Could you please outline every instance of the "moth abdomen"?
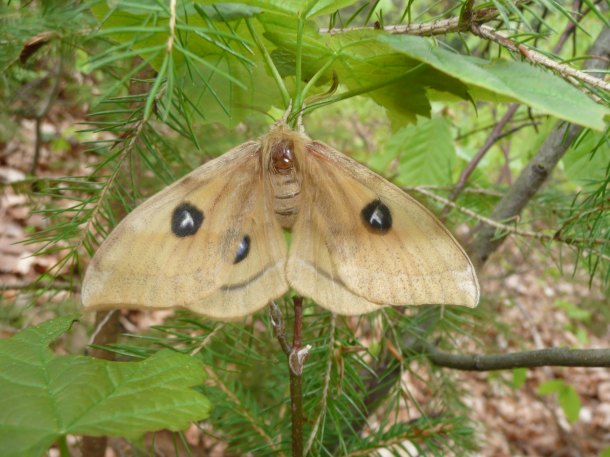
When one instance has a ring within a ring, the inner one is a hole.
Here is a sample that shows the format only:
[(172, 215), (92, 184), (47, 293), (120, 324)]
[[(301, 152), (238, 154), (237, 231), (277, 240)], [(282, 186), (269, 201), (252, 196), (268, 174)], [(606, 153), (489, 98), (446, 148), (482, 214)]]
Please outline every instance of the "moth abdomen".
[(301, 199), (301, 178), (296, 157), (297, 152), (295, 148), (298, 147), (296, 142), (291, 138), (283, 138), (274, 142), (270, 148), (270, 154), (268, 168), (269, 172), (269, 177), (273, 191), (273, 210), (280, 224), (283, 228), (290, 229), (293, 225), (299, 210)]

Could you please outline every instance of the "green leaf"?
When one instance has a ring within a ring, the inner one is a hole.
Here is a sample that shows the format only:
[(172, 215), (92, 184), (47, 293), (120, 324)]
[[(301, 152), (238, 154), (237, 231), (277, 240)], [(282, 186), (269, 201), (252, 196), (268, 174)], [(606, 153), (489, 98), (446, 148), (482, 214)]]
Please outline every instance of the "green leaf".
[[(245, 5), (251, 5), (271, 13), (281, 13), (292, 17), (296, 17), (301, 14), (308, 18), (332, 13), (339, 9), (342, 9), (355, 3), (359, 0), (310, 0), (306, 1), (300, 0), (241, 0), (238, 4)], [(213, 4), (213, 0), (206, 0), (201, 3)]]
[(591, 318), (591, 312), (588, 310), (580, 308), (571, 302), (566, 300), (559, 299), (554, 302), (554, 306), (564, 310), (568, 317), (572, 319), (584, 322), (588, 322)]
[(311, 2), (307, 12), (307, 18), (313, 18), (313, 17), (327, 14), (331, 14), (338, 10), (352, 5), (358, 2), (358, 0), (315, 0)]
[(513, 379), (512, 384), (515, 389), (519, 389), (525, 384), (527, 376), (527, 369), (525, 368), (517, 368), (513, 369)]
[(382, 43), (391, 47), (409, 57), (425, 63), (451, 76), (468, 85), (473, 98), (489, 99), (495, 101), (514, 101), (524, 103), (542, 112), (573, 123), (599, 130), (605, 129), (606, 124), (603, 117), (610, 115), (610, 109), (596, 103), (573, 86), (549, 72), (527, 63), (512, 61), (490, 61), (462, 55), (432, 46), (428, 40), (416, 36), (379, 34), (377, 39)]
[(565, 383), (564, 387), (559, 392), (559, 397), (558, 395), (559, 402), (568, 420), (573, 423), (577, 421), (578, 419), (581, 407), (581, 401), (579, 395), (573, 387)]
[(89, 357), (72, 355), (58, 356), (49, 349), (48, 345), (71, 327), (76, 318), (69, 316), (48, 321), (38, 326), (29, 328), (10, 338), (0, 341), (0, 439), (3, 444), (2, 457), (35, 456), (42, 455), (49, 446), (59, 438), (68, 434), (124, 436), (130, 438), (136, 438), (145, 432), (167, 428), (175, 431), (185, 429), (191, 422), (208, 417), (210, 406), (208, 399), (191, 388), (202, 383), (204, 376), (202, 365), (194, 358), (168, 350), (164, 350), (141, 362), (111, 362)]
[[(388, 176), (395, 174), (393, 181), (398, 185), (406, 186), (425, 185), (446, 185), (452, 183), (452, 173), (455, 163), (456, 155), (449, 124), (444, 118), (440, 117), (422, 121), (417, 124), (404, 127), (396, 132), (388, 141), (385, 147), (383, 156), (378, 156), (376, 163), (370, 164), (372, 168)], [(398, 166), (393, 165), (398, 161)]]
[(552, 380), (541, 383), (537, 390), (539, 395), (547, 395), (558, 392), (562, 389), (565, 384), (565, 382), (561, 380)]
[(563, 380), (551, 380), (541, 384), (538, 389), (538, 393), (542, 395), (547, 395), (557, 393), (558, 397), (559, 403), (567, 418), (570, 422), (574, 422), (578, 420), (581, 407), (581, 401), (578, 394), (574, 388)]

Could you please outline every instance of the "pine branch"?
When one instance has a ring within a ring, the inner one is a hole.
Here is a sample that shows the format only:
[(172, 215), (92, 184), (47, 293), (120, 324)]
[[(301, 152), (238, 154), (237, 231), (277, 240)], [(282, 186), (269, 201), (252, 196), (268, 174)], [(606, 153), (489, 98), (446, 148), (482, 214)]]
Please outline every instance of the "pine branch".
[(257, 433), (264, 441), (271, 451), (272, 450), (278, 457), (285, 457), (285, 453), (281, 452), (280, 447), (266, 431), (259, 425), (260, 419), (252, 415), (248, 409), (242, 403), (240, 399), (222, 380), (215, 372), (212, 367), (208, 366), (206, 372), (212, 382), (222, 391), (233, 406), (234, 411), (240, 414), (248, 423), (251, 429)]
[[(457, 204), (428, 190), (424, 187), (411, 187), (406, 189), (417, 192), (442, 203), (448, 207), (456, 209), (463, 214), (476, 220), (488, 227), (493, 228), (495, 232), (499, 231), (505, 234), (512, 234), (523, 237), (535, 239), (544, 242), (557, 242), (578, 247), (594, 245), (605, 246), (609, 243), (607, 239), (598, 239), (583, 237), (571, 237), (561, 235), (561, 229), (557, 230), (552, 234), (526, 230), (517, 228), (514, 226), (499, 222), (494, 219), (484, 216)], [(598, 251), (590, 251), (595, 255), (610, 261), (609, 257)]]

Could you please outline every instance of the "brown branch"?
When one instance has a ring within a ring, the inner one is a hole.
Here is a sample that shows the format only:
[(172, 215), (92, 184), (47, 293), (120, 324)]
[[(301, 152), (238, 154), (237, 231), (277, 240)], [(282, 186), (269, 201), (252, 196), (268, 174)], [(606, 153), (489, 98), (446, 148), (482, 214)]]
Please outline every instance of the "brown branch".
[(31, 282), (19, 282), (3, 284), (0, 284), (0, 291), (15, 290), (24, 290), (31, 289), (40, 291), (41, 290), (52, 290), (63, 291), (78, 292), (79, 288), (76, 284), (74, 284), (67, 282), (56, 282), (47, 283), (40, 281), (35, 281)]
[(336, 328), (336, 314), (331, 313), (330, 327), (328, 331), (330, 335), (328, 343), (329, 352), (323, 384), (319, 407), (319, 412), (315, 419), (306, 445), (304, 454), (308, 455), (314, 443), (318, 430), (323, 418), (325, 417), (328, 394), (330, 389), (330, 385), (332, 369), (334, 358), (335, 330)]
[(430, 344), (426, 344), (424, 353), (432, 363), (438, 366), (460, 370), (471, 371), (487, 371), (550, 366), (573, 367), (610, 367), (610, 349), (587, 349), (555, 348), (500, 354), (483, 355), (479, 354), (456, 354), (445, 352)]

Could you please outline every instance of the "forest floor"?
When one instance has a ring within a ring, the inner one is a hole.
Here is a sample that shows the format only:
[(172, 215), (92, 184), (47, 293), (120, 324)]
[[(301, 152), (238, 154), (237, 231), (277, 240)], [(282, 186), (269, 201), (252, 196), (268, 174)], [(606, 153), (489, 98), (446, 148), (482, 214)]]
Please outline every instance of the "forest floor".
[[(467, 393), (464, 400), (471, 410), (471, 418), (479, 424), (480, 456), (597, 456), (610, 446), (610, 370), (598, 368), (538, 368), (527, 370), (524, 385), (514, 388), (513, 372), (454, 372), (453, 376)], [(481, 274), (482, 306), (491, 308), (501, 326), (487, 325), (477, 344), (470, 342), (455, 352), (480, 352), (491, 347), (490, 352), (504, 352), (566, 346), (585, 348), (607, 347), (610, 340), (608, 301), (595, 282), (590, 289), (586, 275), (572, 276), (568, 265), (560, 274), (555, 263), (559, 253), (550, 245), (548, 256), (532, 255), (527, 245), (510, 240), (489, 262), (486, 271)], [(32, 233), (47, 228), (49, 223), (41, 214), (31, 212), (36, 200), (30, 188), (18, 193), (9, 184), (24, 180), (32, 162), (36, 136), (34, 120), (24, 120), (19, 125), (19, 134), (12, 140), (0, 146), (0, 181), (3, 185), (0, 197), (0, 282), (2, 289), (0, 324), (0, 338), (10, 337), (21, 328), (39, 323), (55, 316), (58, 304), (68, 300), (75, 304), (79, 297), (62, 292), (52, 297), (40, 296), (32, 308), (29, 296), (22, 293), (22, 289), (55, 264), (59, 255), (31, 256), (39, 246), (21, 243)], [(84, 148), (71, 133), (81, 114), (58, 113), (51, 111), (41, 126), (43, 140), (36, 176), (53, 177), (84, 175), (95, 159), (84, 152)], [(556, 396), (538, 394), (538, 386), (548, 380), (563, 380), (577, 392), (581, 402), (578, 421), (568, 421)], [(411, 379), (404, 379), (417, 399), (426, 402), (426, 390)], [(137, 319), (134, 327), (149, 325), (156, 317)], [(220, 446), (213, 452), (195, 452), (191, 455), (224, 455)], [(156, 446), (164, 446), (163, 434), (154, 439)], [(66, 279), (73, 272), (64, 271)], [(192, 435), (193, 443), (200, 438)], [(169, 435), (166, 444), (172, 445)]]

